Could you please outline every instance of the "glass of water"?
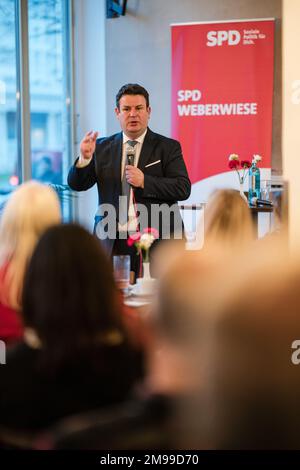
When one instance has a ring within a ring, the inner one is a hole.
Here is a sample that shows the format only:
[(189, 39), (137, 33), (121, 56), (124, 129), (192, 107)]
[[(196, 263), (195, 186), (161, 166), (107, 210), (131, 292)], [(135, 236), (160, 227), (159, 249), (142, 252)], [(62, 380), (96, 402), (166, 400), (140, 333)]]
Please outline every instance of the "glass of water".
[(113, 256), (113, 261), (114, 275), (117, 286), (125, 295), (126, 293), (127, 295), (129, 286), (130, 280), (130, 256), (128, 255), (115, 255), (117, 256)]
[(261, 183), (260, 193), (261, 199), (265, 200), (270, 201), (271, 185), (271, 181), (269, 180), (262, 180)]

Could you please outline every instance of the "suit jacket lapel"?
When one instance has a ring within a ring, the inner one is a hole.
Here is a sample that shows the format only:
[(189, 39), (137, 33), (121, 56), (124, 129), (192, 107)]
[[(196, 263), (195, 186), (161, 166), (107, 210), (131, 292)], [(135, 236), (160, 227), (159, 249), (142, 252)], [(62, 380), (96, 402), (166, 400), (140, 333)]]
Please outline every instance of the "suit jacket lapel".
[(115, 183), (115, 193), (118, 197), (121, 193), (121, 168), (122, 146), (122, 133), (118, 133), (115, 137), (111, 144), (111, 146), (110, 151), (114, 177)]
[(150, 158), (153, 151), (156, 141), (155, 135), (149, 128), (145, 136), (140, 155), (138, 164), (138, 168), (142, 170), (143, 171), (145, 166)]

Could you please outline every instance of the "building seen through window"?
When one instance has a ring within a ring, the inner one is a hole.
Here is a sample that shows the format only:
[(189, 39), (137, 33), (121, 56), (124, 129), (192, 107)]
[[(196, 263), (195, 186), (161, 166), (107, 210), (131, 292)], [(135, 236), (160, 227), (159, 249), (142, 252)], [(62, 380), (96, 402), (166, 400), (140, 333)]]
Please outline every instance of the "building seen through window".
[[(65, 184), (70, 161), (70, 111), (68, 91), (70, 86), (66, 72), (69, 58), (68, 37), (69, 23), (66, 6), (69, 2), (65, 0), (28, 0), (29, 78), (30, 126), (31, 166), (32, 177), (46, 183)], [(21, 173), (19, 163), (25, 156), (18, 157), (18, 140), (20, 124), (17, 109), (17, 67), (19, 67), (16, 51), (16, 29), (18, 25), (16, 10), (16, 0), (1, 0), (0, 5), (0, 130), (2, 138), (2, 144), (0, 148), (0, 199), (11, 191), (15, 185), (21, 182)]]
[(15, 37), (16, 33), (16, 27), (15, 4), (14, 0), (1, 0), (0, 5), (0, 133), (1, 137), (0, 156), (0, 204), (16, 183), (18, 185), (18, 160), (16, 111), (17, 107), (16, 90), (16, 41)]

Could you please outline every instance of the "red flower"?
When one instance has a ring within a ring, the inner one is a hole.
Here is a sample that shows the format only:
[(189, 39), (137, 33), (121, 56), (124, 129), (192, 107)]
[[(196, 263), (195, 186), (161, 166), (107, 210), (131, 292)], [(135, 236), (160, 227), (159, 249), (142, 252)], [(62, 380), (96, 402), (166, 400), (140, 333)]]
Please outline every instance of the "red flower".
[(242, 160), (241, 163), (241, 167), (244, 168), (250, 168), (251, 166), (251, 162), (248, 160)]
[(228, 164), (229, 168), (232, 169), (237, 169), (239, 166), (239, 161), (237, 160), (230, 160)]
[(141, 237), (141, 233), (140, 232), (136, 232), (129, 236), (129, 238), (127, 240), (127, 245), (131, 247), (132, 246), (138, 241), (139, 241)]
[(144, 229), (143, 228), (143, 233), (148, 233), (152, 234), (154, 238), (158, 238), (159, 236), (158, 230), (154, 228), (149, 227)]

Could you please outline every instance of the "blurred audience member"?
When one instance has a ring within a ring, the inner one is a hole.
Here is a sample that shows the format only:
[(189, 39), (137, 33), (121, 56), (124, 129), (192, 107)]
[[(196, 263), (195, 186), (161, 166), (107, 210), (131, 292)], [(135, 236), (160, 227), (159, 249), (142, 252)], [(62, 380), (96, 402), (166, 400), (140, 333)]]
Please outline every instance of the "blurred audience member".
[(184, 239), (173, 239), (161, 241), (156, 245), (151, 255), (151, 275), (158, 280), (165, 275), (165, 273), (169, 271), (170, 267), (175, 261), (179, 259), (181, 260), (186, 254), (185, 245), (186, 244)]
[(68, 415), (114, 404), (127, 399), (137, 381), (141, 378), (143, 371), (142, 355), (139, 350), (133, 348), (129, 341), (122, 319), (111, 266), (98, 241), (83, 228), (73, 225), (62, 225), (50, 229), (42, 236), (34, 252), (25, 277), (23, 297), (23, 313), (25, 328), (24, 341), (9, 351), (0, 386), (0, 424), (12, 429), (35, 430), (47, 426)]
[(214, 256), (211, 246), (206, 250), (195, 252), (189, 251), (173, 258), (168, 270), (163, 273), (160, 284), (156, 316), (153, 319), (154, 339), (148, 362), (149, 370), (147, 384), (153, 394), (164, 396), (168, 403), (170, 412), (165, 423), (167, 435), (169, 436), (169, 448), (197, 449), (204, 445), (203, 437), (199, 436), (199, 423), (201, 419), (201, 410), (199, 413), (199, 394), (203, 384), (203, 355), (205, 351), (204, 346), (210, 333), (211, 316), (218, 298), (218, 291), (224, 277), (225, 268), (218, 257)]
[[(300, 381), (299, 359), (300, 355), (300, 318), (299, 314), (300, 296), (300, 275), (299, 262), (292, 267), (289, 262), (275, 262), (273, 260), (264, 266), (247, 272), (240, 279), (236, 276), (229, 287), (212, 330), (206, 356), (206, 373), (202, 406), (202, 416), (207, 425), (204, 434), (209, 437), (211, 449), (300, 449), (299, 429), (300, 423), (300, 407), (299, 403)], [(270, 250), (269, 254), (273, 259), (273, 254)]]
[(24, 273), (35, 245), (42, 233), (50, 226), (59, 223), (61, 217), (59, 202), (55, 192), (49, 187), (39, 183), (32, 181), (23, 184), (12, 194), (6, 205), (0, 220), (0, 339), (8, 343), (19, 339), (23, 332), (22, 323), (19, 314), (21, 307), (21, 301)]
[[(148, 374), (143, 386), (139, 390), (139, 396), (107, 411), (103, 414), (81, 415), (63, 422), (54, 432), (50, 430), (50, 448), (64, 449), (109, 449), (113, 450), (172, 449), (176, 448), (197, 449), (202, 443), (198, 435), (199, 419), (195, 420), (195, 412), (200, 416), (197, 396), (203, 380), (199, 351), (199, 347), (207, 333), (207, 305), (214, 287), (213, 281), (215, 273), (219, 274), (207, 253), (202, 252), (196, 263), (193, 254), (189, 253), (181, 260), (175, 259), (169, 272), (163, 274), (159, 291), (159, 305), (155, 315), (148, 319), (149, 328), (152, 332), (152, 341), (148, 343)], [(37, 448), (49, 448), (43, 445), (45, 440), (40, 439)]]
[(254, 240), (254, 228), (253, 223), (248, 205), (241, 197), (238, 191), (232, 190), (225, 189), (218, 190), (210, 197), (204, 213), (204, 230), (205, 234), (204, 243), (205, 248), (210, 243), (222, 242), (223, 249), (232, 250), (239, 246), (246, 247), (250, 242)]

